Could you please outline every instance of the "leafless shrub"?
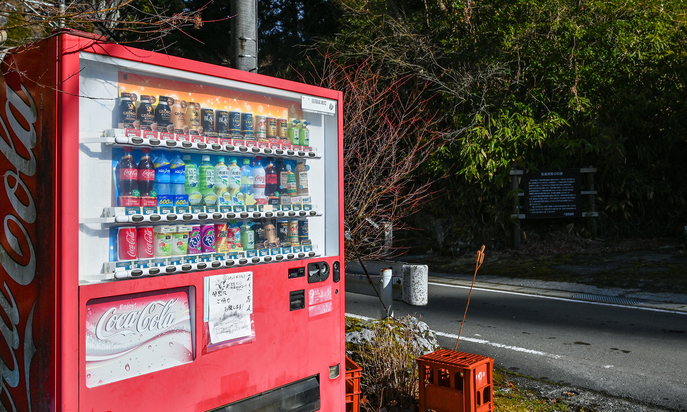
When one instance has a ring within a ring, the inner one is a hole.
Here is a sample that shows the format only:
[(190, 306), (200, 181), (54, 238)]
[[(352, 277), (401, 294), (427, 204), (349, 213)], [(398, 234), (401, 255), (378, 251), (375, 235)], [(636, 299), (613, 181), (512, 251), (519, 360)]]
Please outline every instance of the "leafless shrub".
[(389, 227), (396, 231), (403, 228), (402, 219), (416, 212), (421, 204), (430, 198), (430, 182), (417, 181), (415, 171), (427, 160), (434, 149), (441, 133), (437, 130), (437, 120), (427, 109), (427, 84), (414, 75), (402, 76), (391, 80), (382, 76), (369, 59), (346, 64), (338, 62), (335, 55), (323, 55), (323, 65), (314, 68), (312, 78), (303, 80), (325, 87), (342, 91), (344, 96), (344, 186), (346, 241), (346, 254), (348, 260), (389, 258), (402, 252), (385, 244), (385, 235)]

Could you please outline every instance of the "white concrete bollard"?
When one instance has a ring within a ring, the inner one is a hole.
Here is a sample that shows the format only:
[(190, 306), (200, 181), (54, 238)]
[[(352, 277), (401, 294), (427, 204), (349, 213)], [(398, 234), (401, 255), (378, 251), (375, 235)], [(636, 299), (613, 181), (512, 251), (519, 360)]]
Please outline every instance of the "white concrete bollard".
[(402, 300), (409, 305), (418, 306), (426, 306), (428, 303), (428, 267), (425, 265), (403, 265), (403, 272)]

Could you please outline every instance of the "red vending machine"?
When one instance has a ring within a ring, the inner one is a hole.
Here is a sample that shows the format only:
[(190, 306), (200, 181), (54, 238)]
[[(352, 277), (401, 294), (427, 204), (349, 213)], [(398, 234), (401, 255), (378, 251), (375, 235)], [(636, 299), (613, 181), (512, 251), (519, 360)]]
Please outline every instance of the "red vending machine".
[(113, 44), (73, 33), (62, 33), (38, 44), (3, 56), (0, 85), (0, 166), (2, 170), (0, 248), (2, 291), (0, 298), (1, 409), (28, 411), (340, 411), (345, 409), (345, 366), (343, 256), (342, 96), (339, 92)]

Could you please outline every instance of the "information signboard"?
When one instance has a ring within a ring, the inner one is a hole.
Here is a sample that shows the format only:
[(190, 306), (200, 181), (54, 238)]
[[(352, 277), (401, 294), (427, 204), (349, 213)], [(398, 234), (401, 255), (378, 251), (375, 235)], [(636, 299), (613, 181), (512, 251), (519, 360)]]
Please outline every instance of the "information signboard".
[(526, 219), (540, 218), (581, 217), (581, 176), (580, 169), (565, 169), (567, 170), (546, 171), (524, 174), (525, 215)]

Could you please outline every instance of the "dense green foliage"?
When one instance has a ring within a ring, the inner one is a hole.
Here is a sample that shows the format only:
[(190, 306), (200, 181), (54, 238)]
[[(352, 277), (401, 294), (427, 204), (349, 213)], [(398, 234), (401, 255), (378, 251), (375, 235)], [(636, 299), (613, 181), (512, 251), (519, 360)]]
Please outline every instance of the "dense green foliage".
[(687, 75), (685, 57), (686, 36), (683, 1), (654, 2), (537, 0), (495, 0), (474, 2), (341, 0), (343, 34), (330, 44), (350, 60), (372, 55), (386, 73), (419, 73), (434, 84), (441, 97), (434, 102), (444, 115), (448, 131), (444, 146), (436, 153), (426, 173), (451, 174), (440, 182), (446, 193), (434, 206), (436, 215), (450, 206), (457, 239), (497, 237), (507, 231), (511, 208), (509, 171), (513, 163), (530, 170), (597, 166), (596, 183), (604, 235), (670, 234), (678, 231), (687, 217), (687, 186), (683, 183), (687, 174), (687, 135), (684, 122)]

